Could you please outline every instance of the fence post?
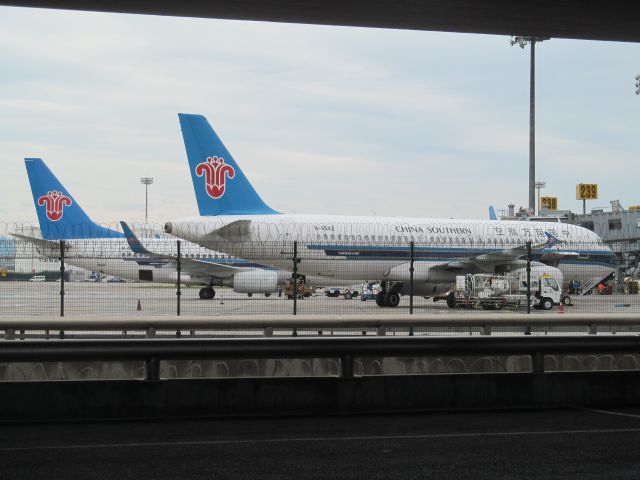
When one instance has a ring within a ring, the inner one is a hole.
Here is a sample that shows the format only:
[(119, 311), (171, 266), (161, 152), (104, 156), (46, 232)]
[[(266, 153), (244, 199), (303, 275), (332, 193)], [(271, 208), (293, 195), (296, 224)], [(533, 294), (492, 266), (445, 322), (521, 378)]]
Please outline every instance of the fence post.
[(65, 282), (64, 275), (65, 271), (64, 260), (65, 248), (65, 244), (64, 240), (60, 240), (60, 283), (61, 281), (60, 288), (61, 286), (60, 293), (60, 317), (64, 317), (64, 297), (65, 293), (64, 288)]
[(298, 286), (297, 281), (298, 277), (297, 272), (297, 265), (299, 261), (297, 253), (297, 241), (294, 241), (293, 258), (293, 275), (292, 273), (293, 281), (293, 315), (297, 315), (297, 304)]
[(531, 241), (527, 241), (526, 245), (527, 251), (526, 277), (527, 279), (527, 314), (531, 314), (531, 283), (530, 285), (531, 277)]
[(414, 286), (414, 245), (415, 247), (414, 241), (410, 241), (410, 270), (409, 268), (410, 275), (410, 307), (409, 311), (410, 315), (413, 315), (413, 308)]
[(177, 316), (180, 316), (181, 312), (181, 241), (177, 239), (177, 283), (176, 298)]

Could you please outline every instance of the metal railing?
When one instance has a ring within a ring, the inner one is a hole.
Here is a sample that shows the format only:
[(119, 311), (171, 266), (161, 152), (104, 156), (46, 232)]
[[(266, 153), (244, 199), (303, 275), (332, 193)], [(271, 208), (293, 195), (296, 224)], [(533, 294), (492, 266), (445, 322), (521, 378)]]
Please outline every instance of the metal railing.
[(242, 337), (242, 333), (250, 330), (261, 331), (262, 336), (273, 336), (275, 330), (287, 331), (289, 335), (296, 336), (298, 331), (313, 331), (320, 335), (324, 332), (350, 333), (373, 330), (377, 336), (383, 336), (389, 331), (409, 336), (438, 333), (434, 329), (471, 329), (485, 336), (491, 335), (497, 329), (512, 329), (514, 333), (529, 334), (535, 329), (544, 334), (562, 327), (575, 327), (577, 333), (595, 335), (607, 328), (609, 333), (625, 332), (640, 334), (640, 313), (596, 314), (592, 313), (578, 314), (544, 314), (532, 316), (516, 315), (507, 316), (496, 313), (473, 314), (453, 313), (449, 315), (428, 315), (373, 317), (366, 315), (254, 315), (220, 317), (199, 316), (185, 317), (120, 318), (93, 316), (71, 318), (9, 317), (0, 319), (0, 332), (4, 332), (4, 340), (25, 339), (28, 332), (61, 332), (52, 336), (65, 337), (64, 332), (74, 332), (79, 336), (100, 333), (117, 333), (125, 337), (134, 332), (140, 332), (148, 338), (156, 337), (161, 332), (176, 332), (175, 336), (182, 336), (182, 332), (188, 332), (193, 336), (215, 336), (221, 332)]

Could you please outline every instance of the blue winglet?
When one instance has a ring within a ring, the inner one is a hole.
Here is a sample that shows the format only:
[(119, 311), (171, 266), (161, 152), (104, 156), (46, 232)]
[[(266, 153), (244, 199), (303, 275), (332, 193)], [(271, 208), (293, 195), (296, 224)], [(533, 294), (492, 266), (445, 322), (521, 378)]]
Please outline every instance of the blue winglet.
[(122, 238), (123, 234), (115, 230), (103, 227), (94, 223), (70, 194), (40, 158), (25, 158), (25, 164), (32, 192), (34, 203), (38, 217), (43, 238), (47, 240), (56, 240), (102, 238)]
[(546, 246), (554, 246), (562, 242), (560, 240), (549, 232), (544, 232), (545, 236), (547, 237)]
[(263, 201), (204, 116), (180, 113), (178, 114), (200, 216), (223, 215), (279, 214)]
[(143, 245), (125, 221), (119, 221), (123, 229), (124, 235), (130, 248), (134, 253), (141, 254), (149, 255), (150, 253)]

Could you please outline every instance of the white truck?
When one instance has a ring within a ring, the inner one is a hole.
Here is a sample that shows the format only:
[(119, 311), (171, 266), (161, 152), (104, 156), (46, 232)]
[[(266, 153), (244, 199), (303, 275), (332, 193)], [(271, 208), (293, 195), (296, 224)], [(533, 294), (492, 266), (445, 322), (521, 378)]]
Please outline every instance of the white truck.
[[(494, 309), (526, 307), (527, 303), (527, 292), (526, 278), (521, 274), (494, 275), (490, 274), (469, 274), (456, 277), (456, 286), (445, 297), (447, 304), (450, 308), (473, 308)], [(548, 310), (558, 304), (571, 305), (571, 298), (563, 292), (557, 279), (548, 273), (531, 271), (531, 278), (532, 282), (531, 289), (531, 300), (533, 308)]]

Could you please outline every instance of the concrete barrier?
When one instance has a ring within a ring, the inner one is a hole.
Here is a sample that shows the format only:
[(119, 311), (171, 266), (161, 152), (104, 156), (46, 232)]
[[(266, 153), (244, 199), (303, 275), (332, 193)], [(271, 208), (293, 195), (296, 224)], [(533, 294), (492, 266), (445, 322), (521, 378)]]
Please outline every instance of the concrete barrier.
[(572, 405), (589, 406), (626, 406), (640, 404), (640, 372), (634, 371), (615, 372), (585, 372), (530, 374), (425, 375), (379, 376), (345, 378), (323, 377), (294, 378), (290, 377), (212, 379), (197, 380), (129, 381), (0, 382), (0, 421), (103, 418), (145, 418), (236, 415), (325, 414), (390, 411), (408, 411), (442, 409), (509, 408), (534, 408)]

